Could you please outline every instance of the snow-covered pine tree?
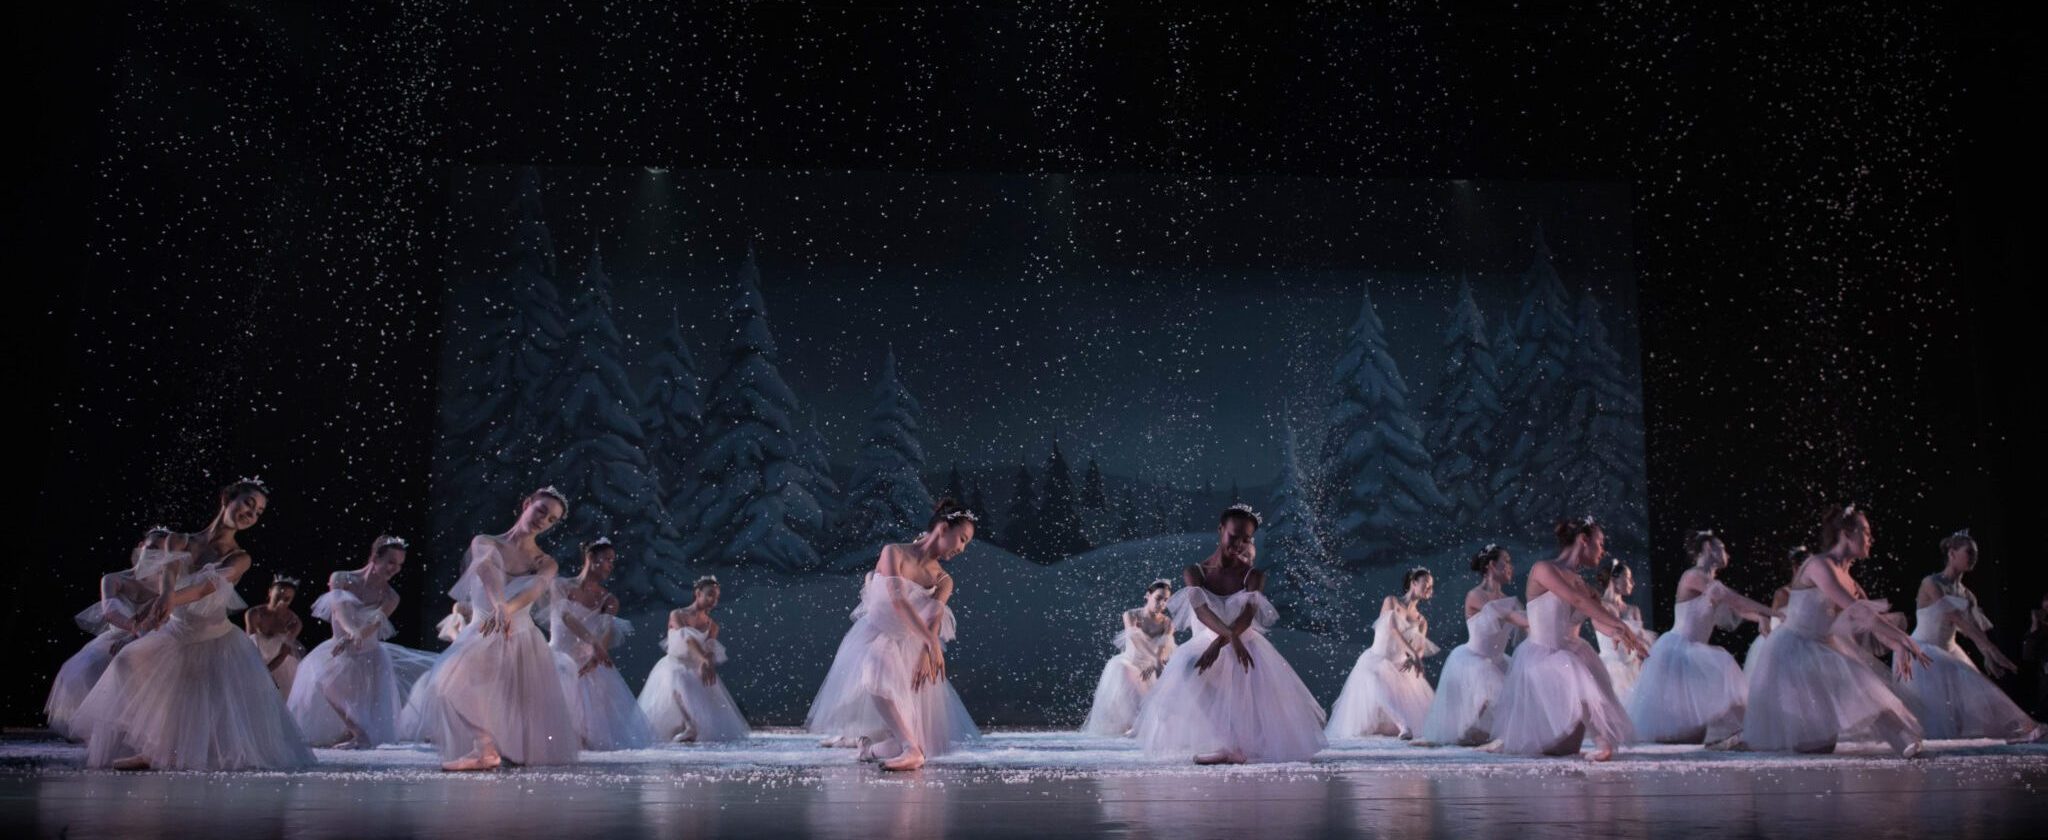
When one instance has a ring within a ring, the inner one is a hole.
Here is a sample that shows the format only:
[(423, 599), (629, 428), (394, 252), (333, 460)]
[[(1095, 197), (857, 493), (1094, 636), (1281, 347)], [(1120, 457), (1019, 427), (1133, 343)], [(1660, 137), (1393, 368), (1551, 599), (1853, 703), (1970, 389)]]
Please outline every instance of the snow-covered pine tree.
[(1102, 546), (1118, 541), (1117, 517), (1108, 500), (1103, 476), (1098, 461), (1090, 457), (1080, 489), (1079, 505), (1085, 539), (1090, 546)]
[[(966, 490), (961, 473), (956, 463), (950, 468), (948, 480), (944, 492), (944, 496), (962, 504), (968, 504)], [(976, 510), (977, 515), (980, 516), (980, 511)]]
[(978, 479), (971, 487), (966, 503), (968, 507), (978, 518), (976, 529), (977, 537), (990, 539), (993, 544), (997, 519), (987, 505), (987, 500)]
[(1571, 314), (1569, 296), (1553, 264), (1551, 253), (1539, 223), (1533, 233), (1534, 257), (1522, 280), (1526, 293), (1515, 318), (1516, 352), (1512, 363), (1503, 366), (1501, 381), (1507, 389), (1503, 405), (1512, 432), (1513, 446), (1503, 457), (1516, 463), (1522, 474), (1507, 511), (1516, 533), (1525, 533), (1570, 512), (1563, 495), (1561, 459), (1578, 444), (1567, 436), (1563, 418), (1570, 399), (1565, 379), (1576, 331)]
[(899, 378), (894, 353), (890, 350), (875, 381), (861, 448), (847, 491), (845, 507), (836, 528), (840, 553), (873, 557), (883, 542), (900, 541), (922, 530), (935, 504), (922, 482), (925, 455), (917, 435), (922, 425), (922, 409)]
[[(821, 524), (834, 522), (840, 514), (841, 490), (834, 477), (829, 447), (823, 434), (815, 405), (806, 405), (805, 420), (798, 436), (800, 459), (806, 469), (805, 475), (811, 479), (810, 490), (821, 510)], [(823, 531), (806, 536), (815, 544), (827, 543)]]
[(1514, 449), (1520, 434), (1519, 418), (1513, 416), (1513, 407), (1505, 402), (1509, 368), (1519, 352), (1512, 322), (1504, 319), (1495, 333), (1491, 345), (1501, 383), (1497, 394), (1502, 398), (1502, 416), (1491, 432), (1487, 449), (1493, 453), (1495, 460), (1486, 479), (1486, 514), (1482, 521), (1508, 534), (1523, 534), (1532, 525), (1540, 527), (1541, 523), (1516, 522), (1513, 512), (1513, 501), (1520, 492), (1524, 474), (1522, 464), (1515, 459)]
[(1495, 524), (1491, 482), (1499, 457), (1496, 448), (1503, 414), (1499, 391), (1500, 384), (1492, 346), (1484, 334), (1484, 319), (1473, 297), (1469, 283), (1460, 282), (1459, 297), (1444, 335), (1445, 367), (1429, 414), (1434, 418), (1427, 437), (1436, 485), (1451, 503), (1446, 515), (1456, 540), (1470, 540), (1485, 535)]
[(651, 467), (662, 489), (664, 503), (675, 511), (684, 503), (682, 492), (687, 485), (686, 470), (700, 440), (703, 411), (701, 377), (678, 315), (672, 314), (669, 324), (653, 356), (646, 364), (648, 375), (641, 388), (643, 407), (640, 414), (647, 437), (646, 449)]
[(552, 409), (544, 434), (559, 450), (542, 477), (565, 494), (571, 502), (563, 533), (612, 536), (625, 557), (617, 576), (622, 589), (634, 595), (674, 601), (689, 595), (689, 571), (676, 533), (643, 450), (647, 439), (635, 414), (643, 403), (624, 366), (625, 342), (612, 316), (612, 284), (603, 267), (601, 252), (594, 246), (588, 265), (577, 286), (565, 350), (554, 392), (544, 404)]
[(705, 410), (703, 442), (689, 470), (687, 501), (688, 555), (701, 564), (754, 565), (791, 573), (817, 567), (820, 561), (810, 539), (820, 530), (823, 513), (814, 491), (821, 477), (812, 474), (799, 448), (805, 413), (777, 368), (778, 356), (759, 285), (759, 271), (751, 245), (738, 277), (736, 301), (728, 308), (729, 335), (722, 352), (724, 368), (711, 384)]
[[(509, 261), (500, 277), (485, 279), (477, 310), (455, 320), (463, 323), (449, 339), (443, 379), (450, 407), (441, 415), (440, 468), (435, 471), (434, 541), (437, 546), (465, 546), (473, 533), (504, 528), (519, 498), (539, 486), (541, 449), (539, 438), (544, 390), (555, 380), (557, 361), (567, 334), (556, 281), (556, 253), (545, 221), (540, 176), (533, 167), (521, 168), (508, 236)], [(457, 570), (450, 566), (434, 585), (452, 584)], [(460, 334), (475, 329), (474, 337)]]
[(1570, 401), (1566, 416), (1567, 437), (1578, 444), (1563, 461), (1562, 469), (1567, 511), (1591, 512), (1603, 519), (1612, 539), (1623, 545), (1647, 546), (1642, 408), (1634, 389), (1629, 386), (1620, 356), (1611, 345), (1598, 300), (1589, 292), (1580, 298), (1576, 319), (1577, 338), (1566, 376)]
[(1011, 497), (1000, 527), (1001, 545), (1022, 556), (1030, 556), (1036, 549), (1036, 523), (1038, 506), (1036, 490), (1036, 481), (1025, 464), (1019, 464), (1016, 470)]
[(1281, 455), (1281, 469), (1272, 506), (1261, 532), (1258, 565), (1267, 569), (1276, 591), (1276, 605), (1290, 614), (1290, 626), (1316, 633), (1345, 625), (1343, 593), (1347, 579), (1318, 536), (1319, 529), (1307, 479), (1300, 462), (1295, 432), (1291, 424), (1286, 428)]
[(1082, 521), (1077, 492), (1069, 466), (1056, 439), (1045, 466), (1045, 474), (1040, 491), (1036, 527), (1039, 532), (1038, 555), (1029, 558), (1043, 564), (1057, 563), (1069, 556), (1083, 552), (1089, 548)]
[(1373, 307), (1369, 292), (1364, 293), (1360, 313), (1349, 331), (1348, 346), (1335, 365), (1331, 381), (1333, 394), (1322, 455), (1324, 480), (1335, 485), (1330, 493), (1338, 553), (1350, 567), (1399, 562), (1405, 552), (1434, 536), (1441, 511), (1449, 504), (1432, 480), (1429, 453), (1423, 446), (1421, 428), (1408, 406), (1407, 388), (1385, 343), (1384, 328)]

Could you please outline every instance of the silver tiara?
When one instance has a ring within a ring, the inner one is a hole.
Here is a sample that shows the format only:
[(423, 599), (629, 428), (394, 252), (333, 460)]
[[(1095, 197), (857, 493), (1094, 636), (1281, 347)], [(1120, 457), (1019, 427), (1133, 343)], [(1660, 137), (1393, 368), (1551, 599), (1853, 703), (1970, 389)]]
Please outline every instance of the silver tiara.
[(1170, 589), (1172, 586), (1172, 582), (1165, 578), (1160, 578), (1154, 580), (1147, 588), (1148, 591), (1153, 588), (1164, 586)]
[(1969, 528), (1962, 528), (1950, 536), (1966, 539), (1973, 539)]
[(693, 589), (703, 587), (709, 585), (718, 585), (720, 581), (714, 576), (708, 575), (698, 577), (693, 584)]
[(959, 510), (954, 511), (944, 514), (941, 518), (948, 523), (955, 522), (963, 519), (970, 522), (979, 523), (978, 516), (972, 511), (964, 508)]
[(1433, 577), (1433, 573), (1426, 567), (1417, 566), (1411, 568), (1408, 573), (1410, 575), (1428, 575)]
[(613, 547), (613, 541), (607, 536), (600, 536), (587, 545), (586, 550), (602, 547)]
[(1239, 502), (1231, 505), (1225, 510), (1230, 511), (1236, 511), (1241, 512), (1250, 516), (1256, 525), (1263, 526), (1263, 521), (1262, 516), (1246, 503)]
[(265, 492), (268, 493), (268, 486), (259, 476), (253, 476), (240, 479), (235, 483), (240, 484), (247, 484), (254, 485)]
[(301, 581), (297, 578), (283, 575), (278, 575), (273, 578), (271, 585), (273, 587), (282, 585), (291, 587), (296, 589), (301, 585)]
[(1499, 545), (1495, 543), (1487, 543), (1482, 549), (1481, 554), (1487, 554), (1494, 553), (1500, 549)]
[(1596, 524), (1595, 517), (1589, 513), (1583, 517), (1581, 521), (1583, 526), (1592, 526)]
[(1714, 536), (1713, 530), (1709, 529), (1696, 531), (1696, 536), (1710, 538)]
[(1803, 554), (1809, 553), (1808, 547), (1804, 545), (1798, 545), (1791, 550), (1796, 553)]
[(146, 536), (151, 536), (159, 534), (169, 535), (173, 532), (168, 527), (161, 525), (154, 525), (146, 531)]
[(535, 493), (539, 495), (545, 495), (554, 499), (560, 503), (564, 509), (564, 516), (566, 516), (569, 506), (569, 501), (564, 493), (553, 486), (549, 485), (536, 490)]
[(1856, 512), (1857, 508), (1856, 504), (1852, 502), (1845, 506), (1842, 512), (1842, 516), (1846, 517), (1852, 515)]
[(387, 536), (377, 543), (376, 548), (381, 549), (394, 546), (402, 549), (408, 547), (407, 541), (401, 537), (395, 536)]

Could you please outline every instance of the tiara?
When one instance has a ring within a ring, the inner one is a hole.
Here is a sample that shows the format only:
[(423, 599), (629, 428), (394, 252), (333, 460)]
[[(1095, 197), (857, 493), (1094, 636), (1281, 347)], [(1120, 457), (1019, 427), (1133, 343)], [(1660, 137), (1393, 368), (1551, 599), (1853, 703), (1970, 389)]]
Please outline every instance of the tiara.
[(268, 486), (258, 475), (244, 478), (238, 480), (235, 484), (246, 484), (253, 485), (267, 493), (268, 491)]
[(1705, 530), (1696, 531), (1694, 536), (1703, 537), (1711, 537), (1715, 536), (1713, 529), (1703, 529)]
[(602, 547), (613, 547), (613, 541), (607, 536), (600, 536), (586, 545), (585, 549), (590, 550)]
[(1481, 553), (1484, 554), (1490, 554), (1499, 550), (1500, 546), (1495, 543), (1488, 543), (1482, 548)]
[(942, 515), (942, 519), (947, 522), (956, 522), (963, 519), (970, 522), (979, 523), (978, 516), (972, 511), (964, 508), (959, 510), (953, 511)]
[(1257, 512), (1247, 503), (1240, 502), (1230, 505), (1225, 511), (1235, 511), (1243, 513), (1250, 516), (1256, 525), (1263, 526), (1263, 521), (1262, 516)]
[(270, 586), (274, 587), (282, 585), (297, 588), (302, 584), (298, 578), (284, 575), (275, 575)]
[(1159, 587), (1164, 586), (1170, 589), (1172, 586), (1172, 582), (1165, 578), (1158, 578), (1148, 585), (1147, 590)]
[(1582, 517), (1581, 522), (1582, 526), (1594, 526), (1596, 523), (1594, 516), (1589, 513)]
[(1407, 574), (1412, 576), (1417, 575), (1427, 575), (1434, 576), (1430, 569), (1420, 566), (1415, 566), (1410, 569)]
[(564, 516), (566, 516), (569, 505), (569, 501), (565, 494), (550, 484), (535, 491), (535, 495), (544, 495), (554, 499), (561, 504), (564, 509)]
[(402, 549), (409, 547), (407, 541), (401, 537), (395, 536), (388, 536), (378, 541), (376, 548), (381, 549), (394, 546)]
[(1798, 545), (1791, 550), (1795, 553), (1804, 554), (1810, 553), (1808, 547), (1804, 545)]
[(1953, 538), (1973, 539), (1969, 528), (1962, 528), (1950, 536)]
[(698, 577), (693, 584), (693, 589), (711, 585), (718, 585), (720, 581), (714, 576), (708, 575)]
[(146, 536), (160, 534), (170, 534), (173, 532), (168, 527), (161, 525), (154, 525), (146, 531)]
[(1846, 505), (1843, 509), (1841, 515), (1845, 517), (1855, 514), (1857, 510), (1857, 505), (1853, 502)]

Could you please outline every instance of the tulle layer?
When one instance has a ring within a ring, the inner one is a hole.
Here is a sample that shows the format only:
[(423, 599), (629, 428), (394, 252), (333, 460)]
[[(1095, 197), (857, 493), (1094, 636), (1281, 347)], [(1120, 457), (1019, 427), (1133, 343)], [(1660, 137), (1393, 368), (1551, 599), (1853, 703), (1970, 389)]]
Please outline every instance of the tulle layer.
[(490, 734), (505, 759), (518, 764), (540, 765), (573, 763), (581, 745), (551, 650), (530, 617), (522, 613), (510, 619), (511, 631), (480, 633), (481, 622), (468, 625), (435, 666), (416, 685), (401, 716), (401, 736), (435, 743), (444, 757), (451, 760), (468, 754), (477, 746), (472, 726)]
[(1419, 731), (1436, 696), (1420, 671), (1404, 669), (1396, 661), (1385, 656), (1380, 645), (1376, 644), (1360, 656), (1330, 712), (1325, 734), (1332, 738), (1379, 736), (1411, 737)]
[(1923, 726), (1925, 737), (1936, 739), (1976, 738), (2020, 738), (2039, 726), (1994, 683), (1984, 676), (1952, 641), (1948, 647), (1922, 646), (1931, 661), (1929, 665), (1915, 667), (1911, 679), (1897, 684), (1898, 691)]
[(1644, 664), (1633, 694), (1625, 704), (1640, 741), (1668, 743), (1713, 743), (1742, 731), (1747, 697), (1747, 679), (1731, 654), (1718, 646), (1694, 641), (1674, 631), (1658, 639)]
[(1089, 714), (1082, 728), (1085, 733), (1110, 737), (1122, 737), (1132, 734), (1143, 700), (1151, 691), (1155, 682), (1146, 671), (1134, 664), (1124, 655), (1118, 655), (1107, 662), (1098, 681)]
[(1883, 676), (1883, 666), (1868, 654), (1831, 635), (1815, 636), (1792, 625), (1759, 640), (1750, 652), (1748, 709), (1745, 716), (1744, 739), (1753, 749), (1815, 751), (1828, 750), (1846, 736), (1867, 732), (1885, 716), (1894, 716), (1914, 737), (1920, 733), (1918, 721)]
[(60, 737), (75, 740), (84, 740), (84, 733), (73, 730), (72, 719), (80, 705), (105, 673), (115, 656), (116, 648), (136, 638), (124, 631), (109, 630), (94, 638), (64, 662), (54, 680), (44, 708), (48, 727)]
[[(1139, 711), (1135, 734), (1148, 756), (1186, 760), (1204, 753), (1238, 749), (1251, 762), (1306, 761), (1327, 745), (1324, 730), (1325, 712), (1286, 661), (1260, 631), (1246, 632), (1241, 638), (1254, 663), (1247, 671), (1227, 646), (1206, 671), (1196, 671), (1198, 657), (1216, 637), (1205, 630), (1197, 633), (1167, 664), (1163, 674)], [(1236, 608), (1217, 615), (1235, 617)]]
[(1491, 656), (1467, 643), (1452, 650), (1446, 661), (1437, 686), (1434, 700), (1421, 726), (1418, 738), (1431, 743), (1473, 745), (1483, 744), (1491, 739), (1496, 706), (1508, 672), (1509, 659), (1501, 653)]
[(1633, 741), (1633, 727), (1609, 680), (1607, 671), (1593, 647), (1574, 635), (1554, 646), (1534, 639), (1525, 642), (1514, 652), (1496, 709), (1493, 732), (1505, 752), (1525, 755), (1568, 754), (1579, 750), (1585, 738), (1616, 745)]
[(181, 626), (175, 617), (172, 623), (123, 647), (72, 717), (72, 731), (87, 739), (87, 765), (104, 768), (129, 755), (142, 755), (154, 769), (228, 770), (245, 769), (290, 769), (310, 765), (312, 758), (251, 638), (227, 624), (203, 628)]
[(671, 739), (689, 730), (695, 741), (702, 742), (743, 740), (750, 735), (750, 728), (721, 678), (706, 685), (693, 665), (672, 655), (659, 660), (650, 672), (637, 701), (638, 708), (648, 722), (654, 737), (661, 740)]
[(349, 738), (350, 732), (341, 714), (356, 722), (373, 746), (398, 742), (398, 721), (403, 695), (390, 653), (382, 643), (370, 641), (344, 646), (339, 640), (331, 639), (318, 645), (305, 659), (286, 705), (309, 743), (328, 747)]

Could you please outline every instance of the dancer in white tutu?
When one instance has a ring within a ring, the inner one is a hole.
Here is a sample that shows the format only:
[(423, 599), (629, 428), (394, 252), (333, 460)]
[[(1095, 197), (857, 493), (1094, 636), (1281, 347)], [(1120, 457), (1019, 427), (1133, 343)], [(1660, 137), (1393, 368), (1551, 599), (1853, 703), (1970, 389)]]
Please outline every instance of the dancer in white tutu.
[(1120, 652), (1108, 661), (1098, 682), (1090, 712), (1082, 728), (1085, 733), (1113, 737), (1131, 736), (1143, 700), (1153, 687), (1176, 647), (1172, 618), (1165, 609), (1173, 590), (1169, 581), (1160, 578), (1146, 588), (1144, 605), (1122, 612), (1121, 617), (1122, 628), (1114, 641)]
[(1741, 620), (1755, 621), (1766, 634), (1774, 615), (1770, 608), (1736, 593), (1715, 578), (1730, 562), (1723, 542), (1710, 531), (1697, 531), (1687, 539), (1686, 550), (1695, 563), (1679, 579), (1673, 628), (1654, 642), (1634, 694), (1625, 703), (1639, 739), (1648, 742), (1706, 744), (1718, 750), (1738, 746), (1747, 702), (1747, 678), (1730, 653), (1708, 641), (1715, 626), (1733, 630)]
[[(1610, 556), (1601, 565), (1594, 582), (1595, 590), (1601, 592), (1601, 604), (1636, 636), (1645, 650), (1654, 643), (1658, 634), (1645, 628), (1641, 609), (1627, 600), (1634, 591), (1633, 570), (1620, 560)], [(1617, 696), (1626, 703), (1632, 694), (1643, 664), (1641, 656), (1624, 651), (1616, 638), (1596, 630), (1597, 648), (1603, 664), (1607, 669)]]
[(954, 637), (954, 617), (946, 604), (954, 589), (953, 579), (940, 564), (958, 555), (973, 540), (978, 517), (949, 498), (940, 500), (925, 532), (912, 543), (885, 545), (854, 614), (855, 623), (845, 638), (807, 716), (807, 730), (836, 739), (853, 738), (863, 760), (880, 760), (885, 770), (914, 770), (928, 759), (949, 752), (955, 744), (979, 734), (947, 679), (943, 644)]
[(1585, 739), (1592, 739), (1595, 749), (1584, 757), (1595, 762), (1609, 760), (1618, 746), (1633, 740), (1633, 729), (1598, 654), (1580, 636), (1581, 625), (1590, 619), (1598, 630), (1614, 637), (1624, 650), (1640, 656), (1646, 652), (1636, 635), (1600, 604), (1598, 597), (1577, 574), (1577, 570), (1597, 565), (1605, 553), (1604, 532), (1591, 516), (1560, 522), (1555, 529), (1561, 552), (1555, 560), (1536, 563), (1528, 576), (1528, 638), (1516, 649), (1496, 710), (1493, 734), (1504, 752), (1527, 755), (1578, 755)]
[(1918, 608), (1913, 636), (1930, 660), (1912, 679), (1897, 686), (1920, 721), (1928, 739), (1995, 738), (2028, 743), (2042, 738), (2042, 726), (2031, 718), (1972, 662), (1957, 640), (1958, 631), (1971, 641), (1985, 661), (1984, 668), (1992, 679), (2017, 668), (1985, 635), (1992, 625), (1977, 604), (1976, 597), (1961, 580), (1978, 563), (1978, 545), (1965, 529), (1943, 540), (1945, 569), (1922, 580), (1917, 599)]
[(1518, 598), (1504, 594), (1504, 587), (1515, 579), (1512, 558), (1507, 550), (1491, 543), (1472, 558), (1471, 568), (1482, 575), (1481, 583), (1468, 592), (1463, 601), (1469, 640), (1451, 651), (1441, 674), (1434, 699), (1421, 727), (1417, 744), (1452, 744), (1475, 747), (1491, 741), (1496, 702), (1510, 666), (1505, 650), (1513, 635), (1529, 627)]
[(601, 751), (644, 748), (654, 744), (655, 735), (608, 651), (631, 631), (630, 623), (618, 618), (619, 601), (604, 585), (616, 565), (616, 548), (610, 540), (602, 537), (582, 547), (582, 566), (576, 578), (558, 581), (552, 604), (549, 643), (583, 748)]
[(362, 750), (397, 741), (397, 720), (405, 688), (394, 667), (393, 646), (382, 641), (396, 632), (390, 621), (401, 599), (390, 582), (406, 560), (407, 543), (399, 537), (386, 535), (374, 540), (367, 562), (361, 569), (333, 571), (328, 581), (329, 591), (316, 600), (312, 609), (314, 616), (331, 624), (334, 636), (317, 646), (305, 659), (287, 705), (310, 744)]
[(313, 760), (252, 640), (229, 620), (227, 612), (244, 606), (233, 587), (251, 566), (251, 556), (237, 545), (237, 534), (257, 524), (268, 502), (269, 489), (256, 479), (244, 479), (222, 489), (220, 511), (207, 529), (192, 535), (155, 533), (144, 550), (158, 553), (143, 564), (151, 569), (191, 569), (146, 613), (145, 634), (122, 649), (73, 716), (73, 728), (87, 740), (87, 766), (120, 769), (287, 769), (305, 766)]
[(1823, 553), (1806, 558), (1789, 588), (1784, 622), (1752, 647), (1749, 665), (1749, 704), (1742, 737), (1754, 749), (1831, 753), (1839, 740), (1868, 732), (1887, 742), (1904, 757), (1917, 756), (1922, 748), (1922, 726), (1883, 674), (1881, 663), (1853, 639), (1866, 633), (1892, 652), (1895, 680), (1910, 680), (1916, 664), (1925, 665), (1929, 658), (1911, 638), (1882, 617), (1888, 606), (1882, 601), (1865, 600), (1850, 573), (1851, 564), (1869, 556), (1874, 538), (1866, 516), (1851, 505), (1823, 513)]
[(637, 701), (649, 721), (656, 737), (682, 743), (744, 740), (751, 732), (740, 710), (721, 680), (716, 667), (726, 662), (726, 651), (719, 639), (720, 627), (710, 614), (721, 598), (721, 588), (715, 577), (705, 576), (693, 583), (693, 603), (670, 611), (667, 634), (662, 643), (665, 656), (652, 668)]
[(265, 604), (250, 607), (242, 613), (244, 630), (255, 643), (282, 697), (289, 697), (305, 651), (300, 641), (304, 623), (291, 608), (300, 584), (298, 578), (279, 576), (272, 579)]
[[(1206, 560), (1183, 571), (1186, 585), (1168, 603), (1178, 629), (1193, 631), (1187, 647), (1172, 658), (1140, 711), (1135, 734), (1147, 755), (1191, 759), (1198, 764), (1306, 761), (1326, 746), (1323, 709), (1264, 634), (1277, 620), (1277, 611), (1263, 594), (1265, 572), (1252, 568), (1254, 538), (1261, 519), (1249, 506), (1238, 504), (1226, 509), (1219, 518), (1219, 546)], [(1227, 647), (1230, 658), (1219, 662)]]
[(530, 494), (519, 504), (517, 522), (504, 535), (476, 535), (468, 549), (461, 577), (450, 591), (451, 598), (467, 603), (474, 618), (415, 687), (402, 714), (401, 729), (418, 732), (438, 747), (448, 771), (491, 770), (506, 762), (529, 765), (566, 764), (576, 760), (580, 740), (548, 646), (531, 612), (542, 608), (557, 574), (557, 563), (537, 545), (536, 538), (562, 520), (568, 510), (567, 498), (550, 486)]
[(101, 577), (99, 600), (73, 617), (76, 625), (95, 637), (62, 664), (44, 706), (48, 728), (61, 737), (83, 741), (84, 735), (73, 730), (70, 719), (119, 651), (144, 631), (138, 624), (148, 615), (163, 593), (155, 587), (163, 583), (163, 569), (148, 566), (189, 560), (190, 555), (149, 548), (152, 542), (171, 535), (170, 530), (157, 526), (132, 551), (130, 568)]
[(1401, 594), (1386, 596), (1373, 627), (1374, 641), (1359, 657), (1330, 713), (1325, 735), (1334, 738), (1389, 735), (1409, 740), (1419, 731), (1436, 695), (1423, 674), (1423, 660), (1440, 651), (1427, 637), (1427, 620), (1421, 613), (1420, 604), (1433, 596), (1433, 576), (1426, 569), (1415, 568), (1404, 574)]

